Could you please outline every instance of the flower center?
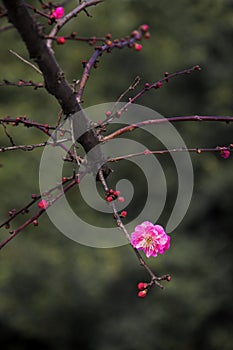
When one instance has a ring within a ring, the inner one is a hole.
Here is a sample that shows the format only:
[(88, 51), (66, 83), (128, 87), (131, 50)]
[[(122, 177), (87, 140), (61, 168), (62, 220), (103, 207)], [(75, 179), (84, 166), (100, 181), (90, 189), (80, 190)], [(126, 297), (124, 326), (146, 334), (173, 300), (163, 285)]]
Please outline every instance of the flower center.
[(151, 236), (147, 235), (149, 236), (145, 237), (145, 246), (151, 246), (153, 244), (153, 240)]

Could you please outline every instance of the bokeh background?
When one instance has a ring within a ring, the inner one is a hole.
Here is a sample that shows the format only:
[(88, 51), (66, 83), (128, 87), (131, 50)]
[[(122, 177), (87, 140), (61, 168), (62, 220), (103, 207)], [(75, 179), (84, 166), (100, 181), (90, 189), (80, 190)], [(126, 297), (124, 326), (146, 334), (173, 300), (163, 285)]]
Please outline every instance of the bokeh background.
[[(142, 300), (137, 297), (136, 284), (147, 279), (145, 271), (141, 268), (128, 246), (112, 249), (94, 249), (74, 243), (60, 233), (45, 216), (41, 218), (38, 227), (29, 227), (0, 252), (0, 323), (1, 345), (4, 349), (11, 350), (43, 349), (72, 350), (77, 348), (89, 350), (137, 350), (142, 349), (179, 350), (231, 350), (233, 345), (232, 262), (233, 226), (232, 216), (233, 176), (232, 157), (224, 161), (218, 154), (192, 154), (195, 177), (194, 192), (190, 208), (182, 223), (172, 234), (172, 248), (164, 255), (148, 263), (157, 274), (170, 273), (173, 279), (163, 291), (156, 289), (146, 298)], [(60, 33), (67, 34), (75, 30), (79, 36), (103, 36), (109, 32), (116, 38), (124, 36), (144, 22), (151, 26), (151, 39), (143, 43), (143, 50), (139, 53), (132, 50), (117, 50), (101, 58), (100, 67), (92, 72), (84, 98), (84, 106), (114, 101), (139, 74), (143, 83), (156, 81), (167, 71), (171, 72), (198, 64), (203, 68), (203, 72), (174, 79), (162, 89), (150, 92), (137, 102), (158, 111), (165, 116), (188, 115), (232, 115), (232, 72), (233, 0), (181, 0), (171, 1), (108, 0), (89, 10), (92, 17), (87, 17), (83, 12)], [(0, 175), (1, 185), (0, 220), (5, 220), (9, 209), (20, 207), (28, 202), (32, 193), (38, 193), (38, 172), (41, 150), (30, 152), (17, 151), (0, 154)], [(0, 87), (1, 116), (25, 116), (43, 122), (55, 123), (59, 107), (55, 99), (42, 90), (35, 91), (29, 88)], [(40, 75), (7, 51), (11, 49), (28, 59), (24, 45), (15, 30), (1, 32), (0, 78), (15, 81), (19, 79), (41, 81)], [(176, 127), (189, 147), (213, 147), (232, 144), (232, 126), (224, 123), (183, 123)], [(79, 79), (82, 72), (82, 59), (88, 59), (94, 48), (75, 42), (68, 42), (63, 46), (55, 46), (56, 56), (70, 82), (74, 79)], [(37, 131), (21, 127), (15, 128), (8, 126), (8, 130), (17, 144), (41, 142), (41, 136)], [(176, 191), (172, 165), (163, 158), (163, 165), (166, 169), (170, 196), (159, 223), (165, 225), (170, 212)], [(9, 141), (0, 127), (0, 145), (8, 145)], [(67, 1), (66, 11), (76, 5), (78, 1)], [(6, 236), (5, 230), (1, 230), (1, 240)], [(1, 19), (1, 26), (7, 24), (6, 19)], [(28, 1), (38, 5), (39, 1)]]

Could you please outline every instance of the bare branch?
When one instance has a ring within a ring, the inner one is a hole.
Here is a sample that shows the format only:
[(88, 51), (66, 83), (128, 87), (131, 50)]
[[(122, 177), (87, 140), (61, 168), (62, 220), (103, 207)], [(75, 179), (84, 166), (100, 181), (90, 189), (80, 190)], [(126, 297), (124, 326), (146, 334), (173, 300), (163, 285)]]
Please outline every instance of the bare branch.
[(105, 52), (110, 52), (114, 49), (116, 48), (121, 49), (126, 47), (131, 48), (133, 48), (136, 42), (140, 40), (143, 36), (144, 34), (141, 29), (141, 27), (137, 30), (132, 32), (131, 35), (121, 39), (122, 40), (106, 40), (106, 44), (105, 42), (102, 46), (97, 46), (96, 45), (94, 54), (92, 56), (86, 64), (85, 67), (82, 77), (81, 77), (79, 86), (77, 94), (77, 99), (80, 103), (82, 102), (82, 98), (86, 84), (90, 74), (90, 72), (93, 66), (95, 67), (96, 63), (98, 62), (98, 58)]
[[(56, 97), (64, 112), (67, 117), (79, 112), (78, 116), (74, 121), (78, 140), (82, 145), (87, 153), (99, 143), (99, 138), (94, 129), (90, 127), (90, 121), (83, 112), (80, 104), (77, 100), (75, 95), (71, 87), (65, 78), (64, 74), (56, 60), (52, 50), (47, 46), (43, 37), (42, 27), (36, 22), (35, 18), (31, 16), (24, 0), (3, 0), (4, 3), (8, 11), (8, 17), (17, 29), (26, 45), (31, 59), (34, 59), (38, 65), (43, 75), (45, 82), (45, 87), (49, 93)], [(89, 161), (96, 162), (96, 158), (102, 160), (102, 155), (99, 148), (97, 148), (90, 157)], [(84, 3), (80, 6), (82, 10), (85, 6), (90, 6), (94, 3), (90, 0), (87, 4)], [(80, 135), (80, 130), (85, 130), (86, 132)], [(106, 177), (109, 172), (106, 168)], [(99, 4), (100, 0), (97, 0), (95, 2)]]
[(228, 145), (230, 146), (219, 146), (212, 148), (176, 148), (172, 149), (154, 150), (145, 149), (145, 151), (124, 155), (112, 158), (110, 158), (106, 161), (111, 162), (117, 162), (123, 160), (132, 158), (140, 156), (151, 155), (151, 154), (156, 155), (163, 155), (167, 154), (184, 152), (195, 153), (199, 155), (203, 153), (221, 153), (221, 152), (223, 148), (228, 150), (233, 153), (233, 144)]
[(20, 81), (14, 82), (9, 81), (6, 79), (4, 79), (3, 82), (0, 82), (0, 87), (5, 86), (12, 86), (21, 88), (24, 87), (33, 87), (34, 89), (43, 88), (44, 88), (44, 84), (42, 83), (35, 83), (31, 81), (26, 81), (22, 79), (18, 80)]
[[(49, 36), (54, 37), (63, 26), (69, 21), (73, 18), (77, 16), (80, 12), (91, 6), (94, 6), (104, 1), (102, 0), (91, 0), (87, 2), (84, 1), (78, 6), (61, 19), (60, 19), (51, 31), (49, 35)], [(50, 49), (52, 45), (52, 41), (50, 38), (47, 42), (48, 47), (50, 47)]]
[(128, 132), (132, 131), (137, 128), (144, 126), (155, 124), (169, 123), (193, 121), (214, 122), (224, 122), (226, 123), (233, 122), (233, 117), (229, 116), (201, 116), (195, 115), (197, 116), (189, 116), (175, 117), (171, 117), (160, 119), (156, 119), (148, 120), (133, 124), (120, 129), (102, 138), (103, 143), (104, 142), (108, 141), (125, 133)]

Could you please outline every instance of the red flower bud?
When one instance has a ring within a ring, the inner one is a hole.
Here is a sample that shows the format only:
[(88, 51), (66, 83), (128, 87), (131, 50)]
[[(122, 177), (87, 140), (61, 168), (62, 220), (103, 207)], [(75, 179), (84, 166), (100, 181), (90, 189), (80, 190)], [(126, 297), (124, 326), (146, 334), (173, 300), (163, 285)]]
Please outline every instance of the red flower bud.
[(143, 298), (145, 298), (147, 294), (147, 290), (143, 290), (138, 292), (138, 297)]
[(143, 282), (139, 282), (137, 286), (138, 290), (143, 290), (147, 288), (147, 283)]
[(41, 209), (46, 209), (49, 205), (49, 204), (46, 200), (42, 200), (38, 203), (38, 207)]
[(111, 116), (111, 111), (106, 111), (105, 114), (107, 117)]
[(149, 29), (149, 25), (148, 24), (144, 24), (140, 26), (140, 29), (145, 32), (147, 32)]
[(64, 37), (58, 37), (57, 40), (57, 44), (61, 45), (65, 44), (66, 40)]
[(229, 158), (231, 153), (226, 147), (222, 147), (221, 151), (220, 152), (220, 156), (225, 159)]
[(38, 221), (36, 220), (34, 220), (33, 223), (34, 226), (38, 226)]
[(158, 89), (161, 88), (163, 84), (161, 83), (163, 82), (157, 82), (154, 87), (156, 88), (154, 89)]
[(114, 196), (118, 197), (120, 195), (120, 191), (114, 191), (113, 195), (114, 193)]
[(141, 51), (143, 47), (141, 44), (135, 43), (134, 45), (134, 49), (137, 51)]
[(106, 44), (107, 46), (111, 46), (112, 45), (112, 41), (110, 40), (106, 40)]
[(146, 39), (150, 39), (150, 35), (151, 36), (149, 32), (146, 32), (144, 35), (145, 40)]

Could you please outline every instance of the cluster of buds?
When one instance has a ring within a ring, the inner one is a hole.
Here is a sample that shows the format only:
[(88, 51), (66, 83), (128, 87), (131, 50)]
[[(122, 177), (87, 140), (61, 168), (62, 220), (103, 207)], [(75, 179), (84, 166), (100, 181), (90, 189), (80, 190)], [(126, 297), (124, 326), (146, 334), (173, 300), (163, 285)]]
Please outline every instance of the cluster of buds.
[(109, 203), (118, 198), (120, 198), (119, 195), (120, 195), (120, 191), (112, 190), (114, 189), (108, 189), (110, 190), (106, 193), (105, 198), (108, 203), (109, 201)]
[[(133, 48), (137, 51), (141, 51), (143, 47), (140, 43), (136, 42), (139, 41), (144, 37), (146, 39), (150, 39), (149, 26), (150, 25), (144, 24), (140, 26), (138, 30), (136, 30), (132, 31), (130, 35), (117, 39), (112, 40), (112, 36), (110, 33), (106, 34), (105, 39), (105, 45), (103, 46), (96, 46), (95, 49), (101, 51), (107, 50), (105, 51), (110, 52), (114, 48), (121, 48), (124, 46), (128, 45), (129, 48)], [(92, 40), (88, 43), (93, 44), (93, 40)]]
[[(131, 36), (135, 38), (137, 40), (141, 40), (142, 35), (142, 33), (145, 39), (149, 39), (150, 37), (149, 29), (149, 25), (148, 24), (144, 24), (140, 26), (139, 30), (134, 30), (131, 34)], [(136, 51), (141, 51), (143, 47), (142, 45), (136, 42), (135, 42), (133, 46)]]
[[(137, 284), (137, 288), (139, 291), (137, 295), (141, 298), (145, 298), (148, 292), (149, 288), (151, 288), (154, 283), (153, 284), (153, 280), (149, 283), (144, 282), (140, 282)], [(172, 281), (171, 280), (171, 276), (170, 275), (166, 275), (161, 278), (161, 279), (166, 280), (168, 282)]]
[(117, 200), (121, 203), (123, 203), (125, 200), (123, 196), (120, 196), (120, 191), (116, 191), (116, 190), (111, 189), (106, 193), (105, 198), (108, 203), (112, 202), (114, 200), (119, 199)]
[(139, 282), (137, 286), (138, 291), (139, 289), (138, 296), (138, 297), (143, 298), (145, 298), (147, 294), (148, 290), (148, 284), (144, 282)]

